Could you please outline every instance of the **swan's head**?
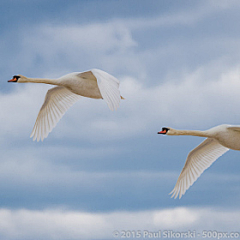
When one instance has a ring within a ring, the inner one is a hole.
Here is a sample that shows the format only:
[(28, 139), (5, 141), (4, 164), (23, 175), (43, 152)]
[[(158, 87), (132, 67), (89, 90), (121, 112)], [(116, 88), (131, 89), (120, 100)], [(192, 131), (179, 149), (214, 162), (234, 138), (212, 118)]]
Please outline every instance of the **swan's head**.
[(7, 81), (9, 82), (26, 82), (26, 77), (25, 77), (21, 75), (14, 75), (12, 79), (10, 80)]
[(169, 133), (170, 128), (166, 127), (164, 127), (163, 126), (162, 131), (159, 131), (158, 134), (161, 134), (168, 135)]

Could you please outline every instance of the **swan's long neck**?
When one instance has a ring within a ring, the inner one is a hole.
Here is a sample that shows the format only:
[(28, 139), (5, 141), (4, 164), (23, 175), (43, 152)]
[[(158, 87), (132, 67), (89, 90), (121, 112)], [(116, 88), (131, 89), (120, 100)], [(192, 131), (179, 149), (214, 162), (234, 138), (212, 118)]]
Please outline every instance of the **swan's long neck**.
[(171, 131), (169, 131), (168, 135), (189, 135), (193, 136), (206, 137), (210, 137), (210, 135), (208, 131), (191, 130), (181, 130), (171, 129)]
[(40, 78), (28, 78), (26, 77), (20, 80), (22, 81), (19, 82), (23, 82), (27, 83), (25, 82), (38, 83), (42, 83), (56, 85), (60, 85), (60, 83), (58, 79), (54, 79)]

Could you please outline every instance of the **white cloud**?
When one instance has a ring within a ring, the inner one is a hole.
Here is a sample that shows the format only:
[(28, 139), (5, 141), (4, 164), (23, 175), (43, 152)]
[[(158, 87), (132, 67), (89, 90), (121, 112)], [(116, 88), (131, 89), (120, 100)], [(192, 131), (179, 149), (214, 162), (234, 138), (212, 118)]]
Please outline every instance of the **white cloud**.
[(199, 234), (204, 230), (224, 232), (224, 231), (237, 232), (239, 219), (240, 210), (230, 211), (225, 211), (216, 209), (204, 208), (194, 208), (181, 207), (160, 210), (133, 212), (126, 212), (94, 213), (73, 211), (57, 209), (53, 210), (49, 209), (41, 210), (28, 210), (24, 209), (18, 210), (0, 209), (0, 231), (3, 239), (50, 239), (114, 239), (114, 231), (122, 232), (125, 231), (137, 232), (139, 230), (142, 235), (146, 231), (153, 232), (170, 230), (177, 232), (197, 231)]
[[(148, 70), (152, 65), (157, 67), (156, 64), (163, 61), (171, 55), (175, 57), (181, 57), (189, 46), (188, 42), (184, 49), (179, 54), (179, 48), (174, 39), (168, 42), (163, 41), (164, 36), (159, 35), (159, 43), (152, 48), (151, 35), (155, 36), (155, 31), (162, 27), (170, 27), (178, 25), (185, 25), (194, 24), (217, 10), (213, 7), (210, 8), (208, 4), (203, 4), (202, 6), (191, 11), (184, 12), (168, 13), (155, 17), (143, 18), (117, 19), (105, 22), (86, 24), (67, 24), (63, 25), (49, 24), (40, 24), (33, 27), (24, 25), (24, 28), (20, 28), (18, 32), (13, 33), (17, 38), (18, 49), (14, 53), (14, 57), (7, 65), (11, 66), (15, 69), (20, 69), (22, 74), (29, 73), (34, 76), (36, 74), (47, 77), (58, 77), (71, 71), (82, 71), (91, 68), (99, 67), (111, 72), (118, 71), (128, 72), (138, 77), (147, 76)], [(137, 32), (143, 33), (148, 30), (149, 38), (149, 48), (139, 46), (139, 44), (145, 37), (138, 38)], [(2, 46), (4, 51), (6, 45), (3, 41)], [(201, 44), (203, 39), (199, 39)], [(5, 39), (6, 43), (10, 40)]]
[[(148, 71), (151, 66), (155, 66), (156, 73), (158, 69), (157, 63), (165, 62), (166, 57), (169, 64), (177, 58), (191, 58), (191, 55), (199, 55), (199, 52), (204, 52), (217, 45), (216, 51), (221, 52), (224, 48), (231, 49), (233, 39), (228, 36), (227, 39), (218, 37), (214, 38), (206, 32), (206, 37), (196, 38), (190, 38), (188, 33), (193, 25), (197, 29), (199, 24), (214, 15), (221, 13), (222, 8), (237, 8), (238, 1), (231, 1), (226, 4), (222, 0), (218, 5), (213, 1), (207, 1), (190, 8), (183, 9), (176, 11), (168, 11), (159, 13), (159, 16), (148, 16), (124, 18), (116, 18), (105, 21), (93, 23), (73, 24), (66, 22), (57, 24), (53, 23), (45, 23), (33, 25), (28, 25), (24, 24), (18, 31), (14, 30), (13, 34), (17, 40), (16, 44), (17, 48), (14, 52), (14, 58), (4, 59), (6, 66), (34, 74), (51, 75), (57, 77), (70, 71), (80, 71), (94, 67), (100, 67), (111, 72), (118, 71), (130, 72), (136, 77), (147, 76)], [(190, 27), (183, 32), (181, 38), (171, 36), (175, 29), (179, 25)], [(5, 51), (8, 40), (3, 38), (2, 46), (2, 50)], [(218, 46), (218, 41), (226, 43), (226, 47)], [(211, 39), (211, 43), (206, 43), (206, 39)], [(7, 38), (11, 38), (11, 42), (14, 37), (8, 35)], [(155, 39), (153, 46), (152, 45), (152, 39)], [(148, 44), (139, 45), (143, 42)], [(173, 29), (168, 31), (165, 29)], [(234, 40), (238, 43), (238, 39)]]
[[(17, 35), (18, 43), (17, 41), (18, 49), (14, 53), (14, 59), (5, 59), (3, 63), (15, 69), (20, 69), (22, 74), (30, 73), (32, 77), (58, 77), (71, 71), (82, 71), (96, 67), (101, 68), (113, 74), (116, 72), (123, 72), (140, 79), (142, 81), (154, 82), (161, 78), (159, 75), (159, 67), (161, 74), (174, 74), (178, 76), (181, 69), (181, 61), (186, 61), (190, 66), (192, 58), (197, 59), (196, 54), (201, 57), (201, 53), (205, 52), (208, 57), (208, 52), (215, 49), (212, 54), (216, 57), (215, 52), (219, 53), (218, 57), (222, 57), (221, 53), (228, 54), (230, 50), (232, 59), (236, 49), (239, 44), (238, 39), (207, 36), (203, 38), (195, 38), (192, 40), (183, 30), (183, 35), (181, 38), (171, 37), (172, 30), (168, 32), (161, 27), (171, 28), (175, 29), (178, 24), (182, 25), (197, 24), (208, 17), (220, 10), (213, 4), (206, 2), (191, 10), (180, 11), (162, 14), (157, 17), (123, 18), (104, 22), (87, 24), (39, 24), (33, 27), (24, 25), (18, 32), (14, 31), (13, 35)], [(169, 68), (169, 65), (173, 65), (175, 69), (167, 69), (168, 73), (164, 72), (162, 68)], [(4, 52), (5, 44), (4, 42), (1, 44)], [(155, 33), (159, 33), (159, 41)], [(10, 40), (4, 39), (7, 43)], [(207, 57), (205, 62), (210, 60)], [(154, 72), (156, 77), (153, 80)], [(161, 35), (161, 32), (167, 35)]]
[(186, 208), (177, 208), (175, 209), (170, 209), (159, 211), (154, 214), (154, 224), (158, 226), (165, 226), (165, 228), (173, 228), (177, 229), (180, 227), (184, 227), (189, 224), (191, 224), (190, 225), (194, 223), (198, 220), (200, 216), (198, 211), (194, 211)]
[(8, 137), (19, 137), (26, 136), (24, 137), (30, 136), (31, 131), (34, 125), (35, 119), (42, 104), (44, 100), (44, 97), (49, 87), (45, 85), (39, 85), (34, 87), (32, 84), (26, 84), (25, 87), (13, 84), (11, 86), (15, 90), (8, 94), (0, 93), (0, 106), (2, 111), (1, 120), (0, 118), (1, 125), (0, 130), (1, 128), (1, 137), (5, 142)]
[[(21, 58), (24, 65), (22, 68), (34, 74), (31, 68), (37, 69), (35, 73), (39, 71), (39, 66), (44, 65), (44, 73), (55, 77), (59, 77), (65, 74), (69, 71), (82, 71), (100, 66), (104, 66), (106, 61), (111, 65), (111, 61), (107, 60), (112, 54), (120, 56), (127, 54), (133, 47), (137, 46), (137, 44), (132, 37), (131, 30), (123, 24), (115, 21), (107, 23), (100, 23), (81, 25), (64, 25), (39, 25), (34, 28), (26, 28), (26, 27), (19, 32), (19, 37), (21, 40), (21, 51), (17, 54), (21, 55), (15, 59)], [(107, 68), (105, 66), (106, 70), (111, 70), (111, 67)], [(38, 68), (35, 67), (37, 64)]]

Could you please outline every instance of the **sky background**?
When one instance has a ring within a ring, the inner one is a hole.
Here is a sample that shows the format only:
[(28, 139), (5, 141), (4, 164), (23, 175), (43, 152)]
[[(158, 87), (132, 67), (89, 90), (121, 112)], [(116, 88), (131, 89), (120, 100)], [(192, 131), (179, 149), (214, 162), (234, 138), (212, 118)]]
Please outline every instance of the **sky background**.
[[(0, 69), (1, 73), (0, 90), (0, 133), (1, 154), (0, 161), (0, 236), (2, 240), (102, 239), (121, 239), (121, 235), (114, 238), (113, 230), (147, 231), (171, 230), (177, 232), (195, 231), (201, 234), (204, 230), (224, 232), (239, 232), (240, 210), (239, 204), (240, 196), (240, 153), (231, 150), (216, 161), (194, 184), (181, 199), (172, 200), (168, 194), (174, 187), (189, 152), (204, 139), (187, 136), (164, 136), (156, 134), (164, 126), (182, 129), (195, 129), (204, 130), (223, 123), (240, 124), (240, 24), (240, 3), (236, 0), (184, 0), (180, 1), (168, 0), (82, 0), (78, 1), (52, 0), (0, 0)], [(67, 73), (84, 71), (97, 67), (119, 78), (121, 95), (125, 98), (117, 111), (111, 112), (104, 101), (84, 98), (71, 107), (44, 142), (34, 142), (29, 137), (46, 93), (51, 86), (42, 84), (11, 84), (6, 82), (14, 75), (20, 74), (30, 77), (57, 78)]]

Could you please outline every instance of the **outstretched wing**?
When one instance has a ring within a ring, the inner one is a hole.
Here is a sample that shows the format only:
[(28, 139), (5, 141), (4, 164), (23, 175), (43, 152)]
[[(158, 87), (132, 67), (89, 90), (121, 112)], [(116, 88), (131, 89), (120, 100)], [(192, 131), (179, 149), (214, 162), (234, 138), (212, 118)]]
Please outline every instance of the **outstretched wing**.
[(174, 188), (170, 194), (176, 199), (179, 194), (179, 200), (189, 187), (193, 185), (193, 184), (206, 169), (211, 166), (211, 164), (215, 161), (227, 151), (230, 150), (218, 143), (215, 139), (211, 138), (207, 138), (198, 146), (190, 152), (180, 175)]
[(120, 100), (121, 98), (119, 88), (119, 81), (113, 76), (101, 70), (97, 69), (92, 69), (91, 71), (94, 76), (96, 77), (99, 89), (103, 98), (107, 103), (111, 111), (112, 110), (116, 110), (119, 106)]
[(42, 140), (48, 136), (48, 135), (56, 125), (57, 123), (65, 113), (81, 96), (78, 95), (73, 93), (66, 88), (64, 87), (58, 86), (48, 90), (47, 94), (46, 94), (44, 102), (40, 110), (38, 115), (34, 126), (30, 137), (33, 137), (34, 142), (37, 138), (37, 141)]

